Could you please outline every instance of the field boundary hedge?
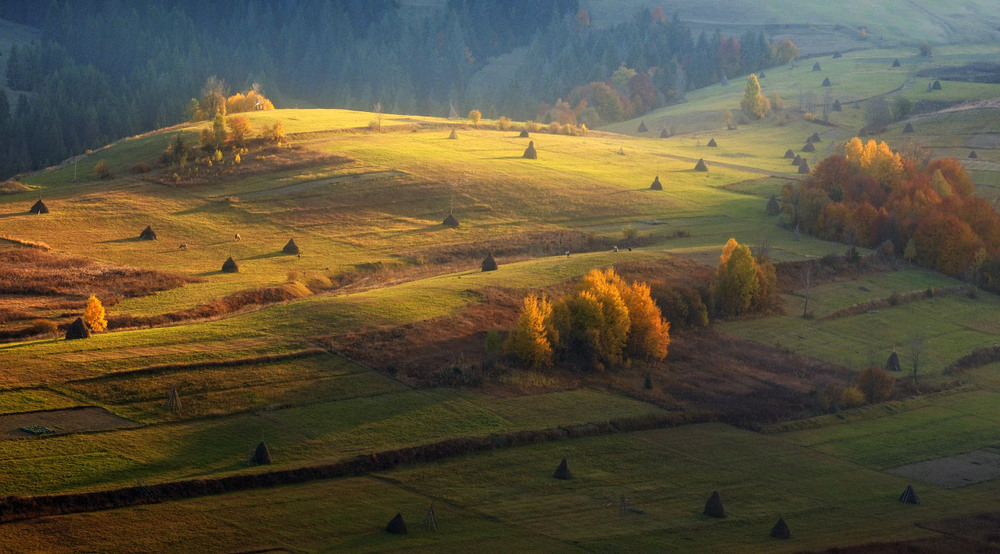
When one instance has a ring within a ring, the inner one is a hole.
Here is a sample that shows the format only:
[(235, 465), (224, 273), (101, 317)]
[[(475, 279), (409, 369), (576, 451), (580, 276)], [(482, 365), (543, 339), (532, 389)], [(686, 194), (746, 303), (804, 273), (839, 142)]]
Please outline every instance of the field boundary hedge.
[(547, 442), (672, 427), (684, 424), (703, 422), (708, 418), (694, 418), (681, 412), (628, 417), (600, 422), (479, 436), (458, 437), (431, 443), (362, 455), (336, 463), (254, 473), (245, 473), (210, 479), (193, 479), (89, 492), (32, 496), (9, 496), (0, 500), (0, 524), (49, 516), (105, 510), (284, 485), (298, 484), (316, 480), (361, 476), (405, 465), (435, 461), (483, 451), (517, 447)]

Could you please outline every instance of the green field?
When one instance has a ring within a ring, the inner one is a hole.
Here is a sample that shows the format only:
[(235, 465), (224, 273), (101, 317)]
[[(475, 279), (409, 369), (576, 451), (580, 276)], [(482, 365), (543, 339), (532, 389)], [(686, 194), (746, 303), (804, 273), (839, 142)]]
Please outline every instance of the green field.
[[(249, 114), (254, 126), (284, 121), (289, 137), (281, 147), (250, 150), (238, 165), (230, 152), (220, 166), (131, 172), (136, 163), (152, 164), (177, 136), (196, 143), (201, 124), (182, 125), (122, 141), (22, 180), (34, 190), (0, 197), (3, 236), (48, 244), (53, 254), (178, 273), (198, 279), (183, 286), (107, 304), (109, 316), (159, 316), (260, 287), (286, 287), (293, 299), (169, 324), (100, 333), (82, 342), (50, 338), (0, 344), (0, 416), (87, 406), (101, 408), (138, 426), (36, 437), (0, 428), (0, 496), (70, 493), (308, 467), (449, 439), (686, 415), (681, 408), (630, 385), (652, 372), (660, 388), (676, 387), (670, 362), (611, 370), (605, 375), (515, 370), (485, 377), (482, 386), (461, 381), (479, 361), (483, 333), (502, 324), (488, 311), (485, 324), (469, 315), (499, 291), (512, 298), (542, 289), (559, 290), (591, 270), (625, 262), (644, 267), (670, 267), (671, 260), (693, 260), (713, 269), (728, 238), (756, 247), (766, 243), (775, 262), (819, 260), (847, 246), (804, 236), (799, 241), (763, 212), (768, 198), (802, 179), (782, 154), (799, 150), (814, 131), (823, 138), (811, 163), (838, 149), (864, 125), (863, 110), (849, 103), (876, 96), (958, 103), (1000, 97), (1000, 85), (945, 82), (944, 90), (928, 93), (918, 70), (996, 58), (996, 43), (936, 46), (933, 59), (917, 58), (910, 41), (985, 33), (986, 20), (905, 28), (878, 11), (774, 2), (754, 16), (791, 34), (822, 30), (817, 52), (834, 43), (846, 53), (769, 69), (762, 88), (783, 98), (787, 113), (726, 130), (722, 113), (738, 110), (744, 79), (689, 93), (685, 102), (576, 137), (535, 132), (528, 140), (485, 120), (478, 129), (463, 122), (386, 113), (382, 133), (369, 130), (374, 113), (288, 109)], [(965, 353), (1000, 342), (1000, 296), (959, 294), (960, 281), (910, 266), (831, 279), (809, 289), (793, 286), (782, 295), (782, 313), (715, 323), (715, 331), (836, 365), (842, 385), (852, 385), (858, 371), (898, 350), (904, 367), (895, 401), (822, 415), (806, 406), (823, 381), (799, 385), (803, 417), (743, 429), (714, 414), (710, 422), (501, 448), (359, 476), (7, 523), (0, 551), (153, 550), (238, 550), (463, 551), (477, 549), (549, 551), (796, 551), (942, 536), (921, 523), (1000, 510), (1000, 479), (949, 489), (914, 483), (926, 504), (915, 508), (896, 501), (908, 481), (885, 471), (901, 465), (1000, 445), (1000, 365), (995, 363), (950, 376), (941, 371)], [(912, 135), (898, 122), (876, 137), (899, 149), (907, 142), (963, 161), (984, 198), (996, 198), (1000, 173), (995, 105), (915, 115)], [(450, 359), (425, 370), (440, 382), (413, 383), (401, 368), (371, 368), (337, 350), (330, 338), (404, 335), (456, 320), (471, 334), (439, 343)], [(918, 331), (928, 338), (917, 375), (926, 388), (912, 394), (907, 340)], [(850, 315), (835, 315), (840, 309), (911, 293), (916, 299)], [(720, 490), (729, 516), (719, 521), (700, 514), (711, 491)], [(821, 118), (825, 92), (845, 106), (825, 126), (805, 119), (806, 110)], [(380, 529), (399, 511), (411, 527), (407, 537), (392, 537)], [(792, 541), (772, 541), (767, 532), (780, 515), (792, 527)], [(250, 453), (263, 439), (275, 462), (267, 467), (249, 465)], [(615, 17), (607, 3), (582, 2), (597, 23)], [(505, 247), (498, 272), (480, 272), (482, 256)], [(720, 10), (720, 2), (704, 2), (679, 15), (708, 17)], [(574, 474), (573, 481), (555, 481), (550, 474), (565, 456)], [(68, 321), (80, 314), (56, 304), (43, 315)], [(437, 533), (419, 525), (432, 502), (438, 515)], [(110, 164), (115, 177), (97, 181), (92, 170), (100, 159)], [(45, 216), (26, 213), (40, 195), (52, 211)], [(831, 21), (834, 10), (841, 25), (792, 26), (804, 19)], [(618, 515), (621, 495), (644, 514)], [(146, 224), (157, 230), (159, 241), (135, 240)], [(164, 406), (174, 388), (184, 405), (177, 413)], [(301, 257), (280, 252), (290, 237), (301, 247)], [(229, 255), (241, 265), (238, 274), (219, 271)], [(520, 157), (530, 139), (540, 154), (536, 161)], [(462, 222), (456, 230), (441, 224), (450, 211)], [(871, 32), (866, 43), (850, 34), (863, 25)], [(800, 318), (807, 292), (814, 318)], [(697, 159), (708, 162), (708, 174), (692, 170)], [(985, 2), (968, 2), (965, 11), (984, 10)], [(665, 190), (648, 189), (657, 176)], [(626, 243), (627, 225), (639, 236)]]

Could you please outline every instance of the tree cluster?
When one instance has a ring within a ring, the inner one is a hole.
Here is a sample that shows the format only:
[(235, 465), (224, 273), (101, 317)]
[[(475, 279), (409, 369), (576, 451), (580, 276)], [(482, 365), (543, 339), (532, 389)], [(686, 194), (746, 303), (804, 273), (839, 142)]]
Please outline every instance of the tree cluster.
[(575, 293), (554, 303), (534, 295), (526, 297), (517, 323), (505, 343), (505, 350), (527, 364), (536, 367), (551, 365), (555, 356), (571, 366), (598, 369), (620, 367), (632, 358), (661, 360), (666, 357), (670, 341), (669, 332), (670, 324), (662, 319), (660, 310), (650, 296), (650, 287), (644, 283), (626, 284), (613, 269), (591, 271), (586, 275)]
[(775, 307), (777, 300), (777, 280), (775, 267), (767, 258), (763, 251), (755, 258), (748, 247), (739, 244), (734, 238), (730, 238), (723, 248), (712, 289), (717, 314), (724, 316), (738, 316), (753, 312), (766, 311)]
[(845, 147), (844, 156), (835, 155), (821, 161), (804, 185), (784, 187), (782, 200), (784, 224), (826, 239), (869, 247), (881, 246), (920, 264), (953, 276), (963, 277), (992, 290), (1000, 290), (1000, 216), (986, 200), (973, 195), (974, 185), (962, 165), (952, 158), (938, 159), (925, 164), (892, 151), (887, 144), (853, 138)]
[[(584, 123), (589, 127), (624, 120), (681, 100), (686, 91), (716, 83), (726, 76), (752, 72), (786, 61), (798, 54), (794, 44), (787, 40), (772, 46), (761, 31), (748, 31), (738, 38), (717, 32), (711, 36), (701, 32), (696, 41), (686, 24), (675, 17), (667, 21), (661, 10), (642, 10), (631, 20), (606, 29), (594, 29), (579, 22), (590, 17), (556, 22), (531, 43), (527, 57), (499, 106), (502, 110), (520, 115), (534, 98), (559, 98), (555, 103), (538, 105), (534, 115), (543, 122)], [(540, 69), (545, 80), (538, 79)]]

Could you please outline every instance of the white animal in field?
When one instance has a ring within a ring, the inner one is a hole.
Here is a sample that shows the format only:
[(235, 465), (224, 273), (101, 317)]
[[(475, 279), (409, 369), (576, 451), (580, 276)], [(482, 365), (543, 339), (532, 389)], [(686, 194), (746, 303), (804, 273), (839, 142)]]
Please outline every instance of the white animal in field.
[(240, 234), (236, 233), (234, 237), (235, 241), (241, 241), (241, 237)]

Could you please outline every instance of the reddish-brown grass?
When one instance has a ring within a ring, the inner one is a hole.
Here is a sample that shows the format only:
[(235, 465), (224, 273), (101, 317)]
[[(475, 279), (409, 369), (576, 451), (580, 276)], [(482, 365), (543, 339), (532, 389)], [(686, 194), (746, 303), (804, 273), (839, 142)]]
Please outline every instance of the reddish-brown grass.
[[(32, 318), (51, 318), (53, 310), (70, 310), (74, 313), (82, 308), (91, 294), (96, 295), (107, 306), (112, 306), (124, 298), (140, 296), (184, 285), (197, 279), (172, 273), (99, 263), (90, 260), (48, 252), (38, 248), (13, 247), (0, 249), (0, 297), (6, 306), (0, 311), (0, 327), (7, 327), (6, 331), (10, 331), (10, 322)], [(8, 339), (28, 336), (23, 333), (2, 337)], [(64, 319), (68, 314), (55, 314), (56, 319)]]

